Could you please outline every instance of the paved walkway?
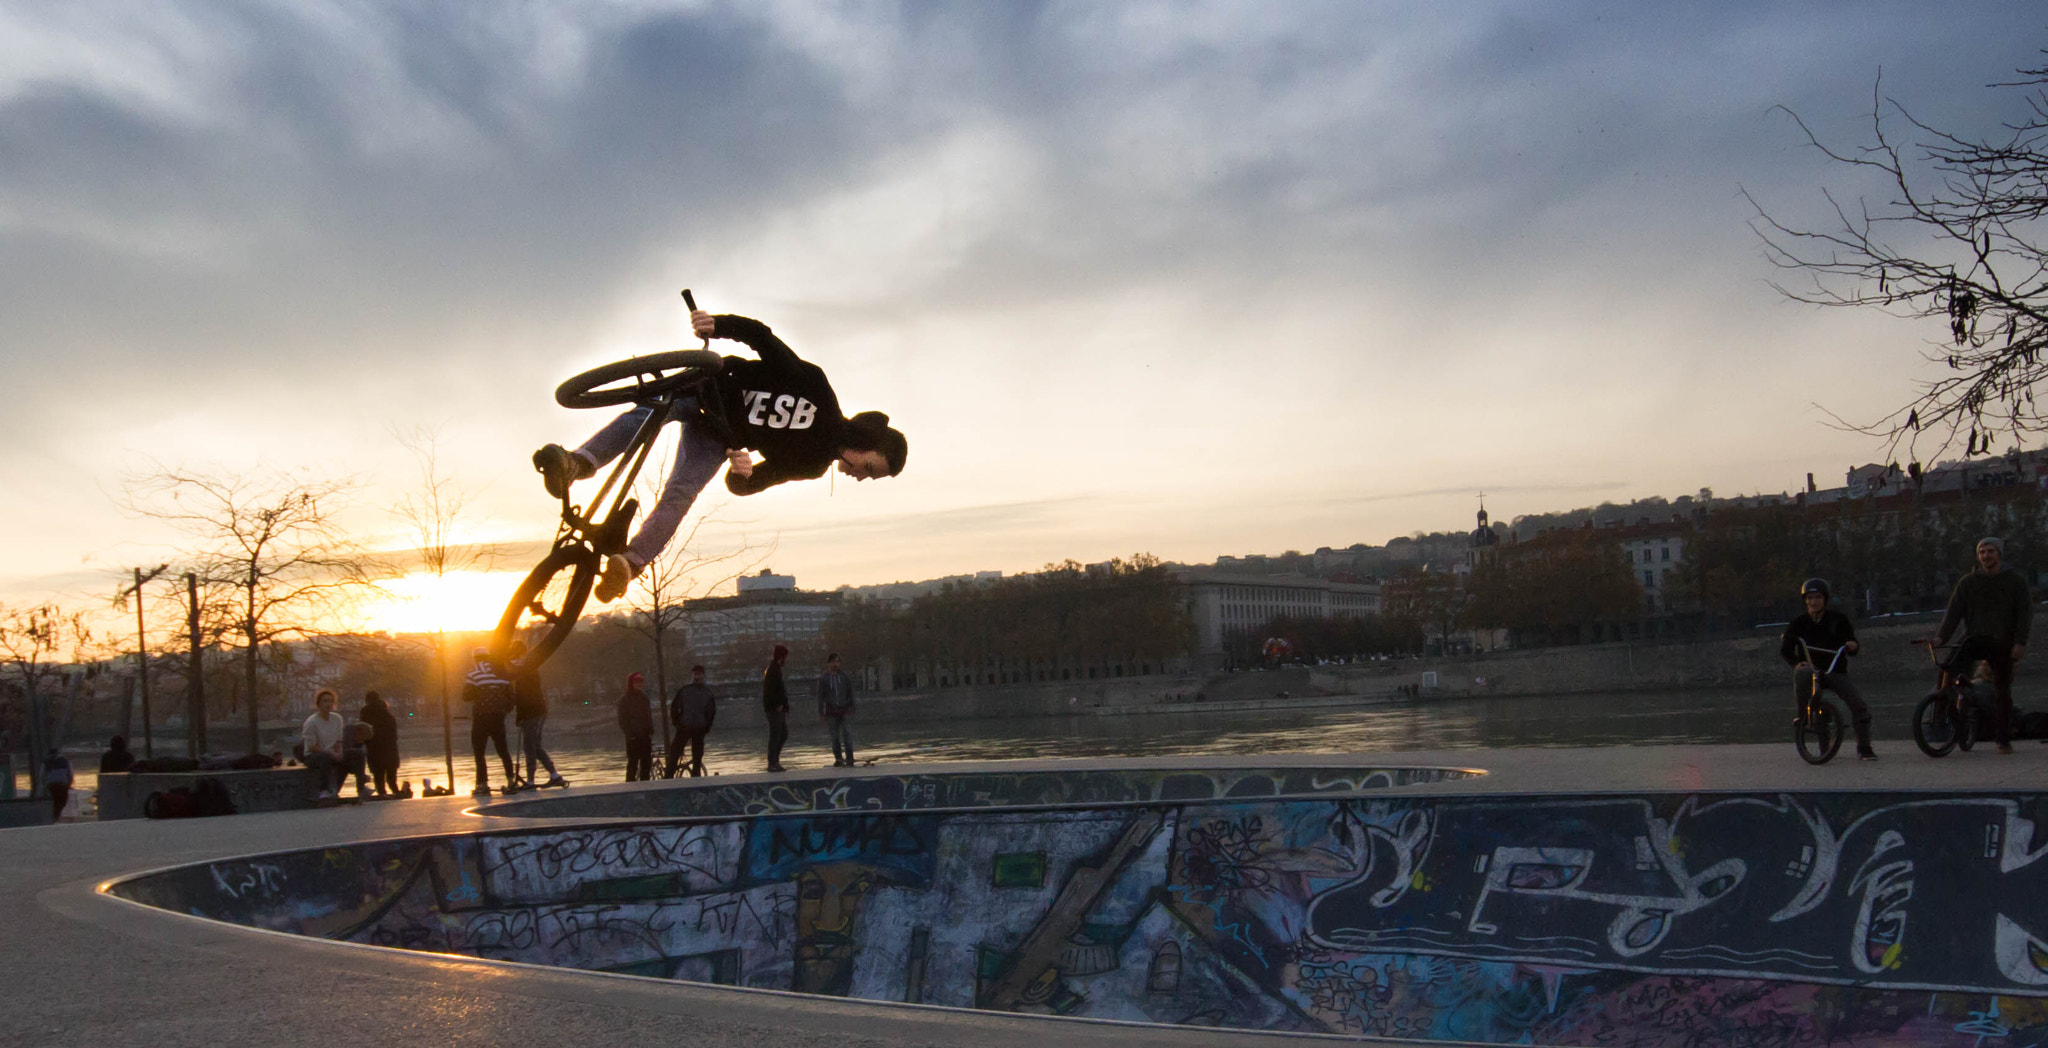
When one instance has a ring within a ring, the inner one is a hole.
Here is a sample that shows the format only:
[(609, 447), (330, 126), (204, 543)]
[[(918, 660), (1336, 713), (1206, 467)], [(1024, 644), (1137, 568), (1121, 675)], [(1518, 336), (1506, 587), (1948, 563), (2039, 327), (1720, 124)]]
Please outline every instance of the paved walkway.
[[(127, 821), (0, 830), (0, 1045), (142, 1044), (159, 1046), (312, 1045), (515, 1045), (572, 1043), (607, 1048), (689, 1045), (789, 1048), (976, 1044), (1036, 1048), (1046, 1045), (1276, 1045), (1275, 1036), (1046, 1020), (661, 982), (373, 949), (220, 925), (139, 907), (94, 893), (98, 883), (125, 873), (221, 857), (461, 829), (475, 825), (468, 797), (172, 822)], [(1720, 789), (1933, 789), (2038, 790), (2048, 778), (2048, 748), (2025, 742), (2012, 757), (1981, 751), (1933, 761), (1898, 743), (1879, 745), (1883, 760), (1861, 764), (1850, 755), (1818, 769), (1801, 763), (1789, 745), (1458, 751), (1369, 755), (1291, 755), (1262, 762), (1274, 766), (1338, 762), (1485, 768), (1485, 777), (1401, 788), (1401, 794)], [(1143, 760), (1157, 766), (1245, 765), (1241, 758)], [(1002, 768), (1074, 766), (1063, 762), (1019, 762)], [(918, 764), (894, 770), (937, 771), (943, 766)], [(944, 770), (988, 769), (991, 765), (953, 765)]]

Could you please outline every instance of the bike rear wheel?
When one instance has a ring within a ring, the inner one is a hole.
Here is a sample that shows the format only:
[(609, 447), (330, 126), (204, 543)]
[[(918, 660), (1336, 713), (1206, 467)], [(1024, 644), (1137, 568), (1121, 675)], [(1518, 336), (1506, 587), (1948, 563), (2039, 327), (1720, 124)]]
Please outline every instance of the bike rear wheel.
[(643, 355), (594, 368), (572, 377), (558, 386), (554, 397), (561, 406), (571, 408), (590, 408), (645, 401), (704, 381), (714, 376), (722, 366), (722, 356), (709, 350), (683, 350)]
[(520, 668), (537, 669), (568, 638), (590, 594), (599, 569), (600, 555), (581, 545), (571, 545), (554, 549), (521, 583), (508, 604), (493, 635), (492, 651), (502, 655), (513, 640), (524, 640), (528, 651), (519, 661)]
[(1916, 707), (1912, 727), (1914, 740), (1919, 749), (1929, 757), (1941, 758), (1954, 749), (1965, 727), (1956, 724), (1950, 697), (1937, 691), (1924, 698)]
[(1833, 758), (1839, 749), (1843, 738), (1844, 728), (1843, 722), (1830, 705), (1816, 701), (1795, 724), (1794, 741), (1800, 755), (1807, 763), (1817, 765), (1826, 763)]

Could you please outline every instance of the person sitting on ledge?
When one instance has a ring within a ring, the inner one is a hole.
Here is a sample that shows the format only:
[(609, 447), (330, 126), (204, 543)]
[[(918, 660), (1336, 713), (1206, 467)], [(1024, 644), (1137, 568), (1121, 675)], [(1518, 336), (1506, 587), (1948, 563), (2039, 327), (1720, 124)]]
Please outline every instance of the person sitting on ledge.
[(329, 799), (337, 797), (344, 775), (344, 731), (346, 723), (335, 711), (339, 696), (331, 689), (320, 689), (315, 696), (316, 712), (308, 717), (302, 725), (302, 746), (306, 765), (319, 774), (319, 799)]
[(125, 737), (121, 735), (115, 735), (111, 737), (108, 750), (102, 754), (99, 767), (100, 774), (115, 774), (128, 772), (137, 759), (128, 747)]

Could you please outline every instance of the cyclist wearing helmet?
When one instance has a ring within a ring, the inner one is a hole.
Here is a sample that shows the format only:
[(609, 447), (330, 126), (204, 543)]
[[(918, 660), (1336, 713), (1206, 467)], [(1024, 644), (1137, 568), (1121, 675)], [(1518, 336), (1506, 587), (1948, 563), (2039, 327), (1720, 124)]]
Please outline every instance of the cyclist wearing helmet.
[[(594, 594), (607, 603), (622, 595), (629, 581), (664, 549), (695, 499), (721, 467), (730, 463), (725, 485), (734, 495), (749, 496), (790, 480), (820, 478), (834, 465), (855, 481), (900, 475), (907, 453), (907, 441), (882, 412), (863, 412), (845, 418), (824, 371), (800, 358), (764, 324), (748, 317), (691, 312), (693, 331), (701, 337), (734, 339), (753, 349), (759, 360), (726, 355), (718, 378), (723, 412), (733, 431), (728, 438), (697, 419), (697, 404), (679, 400), (666, 421), (682, 420), (684, 434), (658, 504), (645, 517), (624, 554), (608, 556)], [(549, 495), (560, 498), (572, 482), (592, 475), (626, 448), (653, 408), (637, 407), (627, 410), (574, 452), (550, 443), (532, 457)], [(764, 459), (756, 463), (751, 452), (760, 451)]]
[(2015, 663), (2024, 657), (2034, 608), (2025, 579), (2002, 564), (2003, 541), (1994, 535), (1979, 540), (1975, 549), (1978, 568), (1958, 581), (1933, 643), (1943, 645), (1960, 625), (1964, 630), (1964, 641), (1948, 662), (1952, 672), (1965, 673), (1980, 659), (1989, 666), (1994, 684), (1997, 714), (1994, 719), (1998, 754), (2011, 754), (2012, 707), (2011, 686)]
[[(1830, 590), (1824, 579), (1811, 578), (1800, 587), (1806, 610), (1787, 624), (1781, 643), (1780, 657), (1795, 668), (1795, 704), (1803, 711), (1808, 697), (1815, 694), (1813, 674), (1820, 674), (1819, 686), (1833, 691), (1849, 708), (1856, 737), (1858, 757), (1864, 760), (1876, 760), (1870, 739), (1871, 712), (1848, 675), (1848, 657), (1860, 650), (1851, 621), (1842, 613), (1829, 608)], [(1809, 665), (1804, 647), (1841, 651), (1841, 658), (1821, 651), (1813, 651)]]

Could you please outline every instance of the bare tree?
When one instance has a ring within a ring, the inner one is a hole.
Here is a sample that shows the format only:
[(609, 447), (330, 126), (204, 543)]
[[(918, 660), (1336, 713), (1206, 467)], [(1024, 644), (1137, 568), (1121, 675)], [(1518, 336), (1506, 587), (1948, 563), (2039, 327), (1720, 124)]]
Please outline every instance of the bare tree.
[[(29, 752), (31, 796), (37, 795), (42, 789), (42, 758), (60, 743), (67, 728), (71, 705), (83, 680), (83, 673), (64, 678), (65, 657), (92, 643), (82, 613), (68, 613), (52, 603), (26, 607), (0, 606), (0, 658), (11, 671), (25, 701), (23, 740)], [(60, 699), (59, 709), (50, 709), (51, 699)]]
[[(125, 610), (131, 597), (135, 603), (137, 639), (136, 657), (137, 681), (140, 690), (143, 751), (145, 757), (153, 757), (153, 732), (149, 664), (149, 648), (145, 612), (144, 585), (162, 576), (170, 568), (166, 562), (146, 571), (139, 567), (131, 569), (132, 585), (121, 587), (113, 599), (114, 608)], [(125, 708), (121, 728), (125, 734), (128, 728)]]
[(2048, 374), (2048, 247), (2042, 246), (2039, 222), (2048, 206), (2048, 67), (2018, 70), (2019, 80), (1989, 86), (2024, 91), (2029, 116), (1981, 138), (1938, 129), (1914, 117), (1903, 105), (1874, 90), (1869, 141), (1850, 150), (1827, 145), (1789, 109), (1810, 144), (1829, 159), (1883, 183), (1888, 200), (1843, 200), (1827, 192), (1834, 219), (1826, 229), (1810, 230), (1783, 224), (1752, 199), (1757, 216), (1752, 222), (1771, 262), (1799, 279), (1773, 285), (1793, 301), (1835, 307), (1871, 307), (1905, 319), (1939, 319), (1946, 331), (1923, 355), (1947, 373), (1922, 383), (1912, 401), (1873, 422), (1846, 425), (1885, 438), (1889, 449), (1914, 454), (1923, 435), (1937, 442), (1930, 457), (1947, 452), (1961, 439), (1967, 456), (1988, 452), (2002, 428), (2015, 437), (2046, 428), (2034, 391)]
[(743, 539), (737, 545), (708, 549), (700, 548), (698, 537), (706, 524), (720, 521), (717, 509), (699, 517), (636, 577), (626, 597), (628, 614), (623, 623), (649, 640), (654, 652), (658, 694), (665, 697), (670, 694), (666, 672), (667, 643), (671, 634), (683, 629), (686, 601), (703, 595), (762, 564), (776, 551), (777, 543), (756, 544)]
[[(460, 539), (460, 527), (473, 493), (459, 485), (441, 469), (438, 433), (420, 428), (408, 434), (399, 434), (399, 441), (413, 457), (418, 470), (417, 486), (396, 505), (394, 512), (406, 524), (417, 541), (420, 571), (433, 579), (438, 590), (449, 574), (488, 567), (492, 560), (492, 547)], [(439, 685), (447, 775), (451, 788), (455, 778), (453, 754), (450, 670), (448, 663), (445, 624), (436, 619), (434, 637), (435, 674)]]
[(213, 590), (224, 591), (227, 598), (215, 606), (225, 628), (240, 641), (250, 752), (259, 751), (258, 673), (266, 643), (327, 633), (384, 570), (346, 532), (336, 517), (355, 487), (351, 480), (315, 479), (283, 471), (254, 474), (200, 472), (179, 467), (127, 477), (124, 505), (133, 512), (170, 524), (194, 543), (182, 555)]

